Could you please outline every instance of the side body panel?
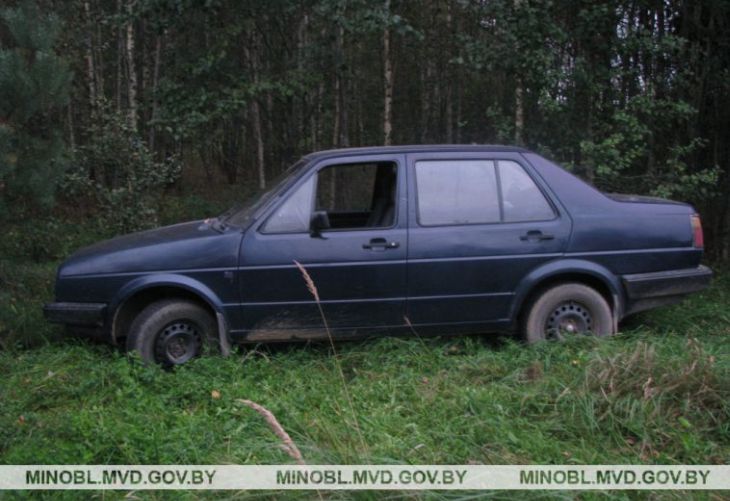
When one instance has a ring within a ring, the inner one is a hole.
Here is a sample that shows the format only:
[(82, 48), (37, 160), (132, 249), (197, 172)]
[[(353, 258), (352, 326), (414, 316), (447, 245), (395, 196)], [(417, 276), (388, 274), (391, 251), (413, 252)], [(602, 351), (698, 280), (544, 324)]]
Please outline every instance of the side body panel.
[[(310, 276), (317, 291), (330, 329), (351, 331), (366, 328), (386, 328), (402, 324), (405, 310), (407, 229), (408, 202), (404, 155), (368, 155), (362, 156), (334, 157), (315, 162), (308, 174), (302, 177), (301, 184), (323, 167), (348, 163), (393, 162), (398, 165), (398, 182), (394, 225), (389, 228), (370, 228), (322, 231), (323, 238), (316, 238), (307, 233), (266, 234), (258, 230), (269, 215), (276, 210), (275, 206), (245, 233), (239, 261), (242, 323), (230, 334), (240, 340), (303, 338), (321, 337), (323, 324), (317, 303), (295, 262), (300, 263)], [(386, 249), (365, 248), (373, 239), (383, 239), (394, 246)], [(298, 184), (291, 187), (290, 193), (297, 188)]]
[[(574, 224), (572, 237), (565, 253), (566, 259), (593, 263), (618, 278), (630, 274), (660, 272), (671, 270), (695, 269), (699, 266), (704, 251), (694, 247), (690, 216), (696, 211), (687, 204), (668, 201), (650, 203), (639, 198), (637, 202), (617, 201), (596, 190), (566, 171), (534, 153), (524, 153), (524, 157), (551, 188), (569, 212)], [(620, 298), (627, 303), (618, 304), (620, 314), (632, 310), (625, 287), (620, 286)]]
[(222, 233), (213, 230), (200, 222), (195, 222), (126, 236), (100, 243), (75, 254), (60, 267), (56, 284), (55, 296), (69, 302), (102, 302), (108, 304), (105, 326), (109, 329), (117, 309), (128, 298), (138, 292), (155, 287), (167, 287), (178, 288), (195, 294), (224, 316), (229, 326), (239, 323), (239, 296), (237, 282), (237, 261), (242, 234), (240, 230), (231, 228)]
[[(480, 324), (483, 328), (502, 327), (510, 323), (511, 307), (517, 287), (531, 271), (543, 264), (560, 258), (568, 244), (571, 232), (571, 220), (559, 201), (550, 193), (548, 188), (519, 154), (510, 152), (434, 152), (408, 155), (410, 204), (409, 211), (411, 225), (408, 252), (408, 317), (414, 326), (459, 325)], [(545, 221), (437, 226), (423, 226), (419, 224), (415, 165), (420, 160), (510, 160), (520, 163), (552, 204), (555, 212), (554, 219)], [(553, 238), (546, 240), (527, 239), (528, 232), (538, 231)]]
[[(260, 218), (245, 229), (230, 227), (221, 231), (199, 221), (120, 237), (80, 250), (60, 267), (56, 284), (56, 301), (77, 304), (103, 304), (108, 328), (119, 305), (138, 292), (153, 287), (176, 287), (196, 294), (220, 314), (234, 341), (251, 341), (317, 337), (324, 332), (319, 307), (295, 262), (302, 263), (311, 277), (330, 327), (338, 335), (401, 330), (410, 323), (422, 334), (492, 330), (511, 326), (535, 286), (559, 276), (588, 276), (601, 281), (614, 298), (619, 315), (656, 304), (645, 299), (638, 305), (628, 289), (637, 290), (681, 276), (695, 276), (703, 251), (694, 247), (690, 216), (695, 210), (686, 204), (635, 199), (616, 200), (606, 196), (540, 156), (513, 148), (465, 146), (420, 147), (416, 146), (323, 152), (306, 157), (302, 169), (261, 210)], [(555, 219), (535, 222), (423, 226), (418, 223), (418, 200), (414, 164), (420, 159), (510, 160), (521, 164), (555, 209)], [(293, 189), (328, 164), (392, 161), (398, 165), (396, 220), (392, 227), (323, 231), (324, 240), (305, 233), (265, 234), (258, 229)], [(364, 248), (376, 238), (395, 245), (384, 248)], [(552, 236), (547, 240), (524, 238), (532, 231)], [(698, 278), (696, 288), (707, 284), (709, 271)]]

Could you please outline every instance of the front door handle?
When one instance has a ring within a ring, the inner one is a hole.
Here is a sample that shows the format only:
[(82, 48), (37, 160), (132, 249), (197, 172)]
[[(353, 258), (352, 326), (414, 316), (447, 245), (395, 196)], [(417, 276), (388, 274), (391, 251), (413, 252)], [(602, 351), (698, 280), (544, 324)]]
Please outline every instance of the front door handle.
[(530, 230), (525, 234), (520, 236), (521, 241), (541, 241), (550, 240), (554, 239), (554, 235), (545, 233), (539, 230)]
[(399, 247), (399, 242), (389, 241), (383, 238), (374, 238), (369, 241), (369, 243), (363, 244), (362, 247), (363, 249), (375, 251), (383, 251), (389, 249), (394, 249)]

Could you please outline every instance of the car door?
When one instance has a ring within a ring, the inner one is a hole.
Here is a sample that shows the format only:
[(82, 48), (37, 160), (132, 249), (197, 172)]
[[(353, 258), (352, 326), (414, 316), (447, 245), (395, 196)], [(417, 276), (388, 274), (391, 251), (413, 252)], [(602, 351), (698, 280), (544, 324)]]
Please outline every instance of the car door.
[[(405, 311), (407, 228), (407, 186), (405, 178), (405, 157), (401, 155), (370, 155), (332, 158), (318, 161), (259, 222), (245, 233), (240, 254), (240, 288), (243, 329), (236, 334), (247, 339), (310, 338), (322, 335), (323, 322), (314, 296), (315, 290), (330, 328), (337, 334), (402, 325)], [(314, 209), (326, 216), (330, 226), (312, 236), (309, 225)], [(296, 263), (300, 263), (311, 279), (310, 286)]]
[(420, 153), (407, 155), (411, 200), (409, 212), (410, 224), (408, 254), (408, 293), (407, 316), (414, 326), (453, 324), (502, 327), (507, 324), (515, 291), (522, 278), (538, 265), (561, 255), (567, 245), (571, 229), (570, 219), (559, 203), (519, 153)]

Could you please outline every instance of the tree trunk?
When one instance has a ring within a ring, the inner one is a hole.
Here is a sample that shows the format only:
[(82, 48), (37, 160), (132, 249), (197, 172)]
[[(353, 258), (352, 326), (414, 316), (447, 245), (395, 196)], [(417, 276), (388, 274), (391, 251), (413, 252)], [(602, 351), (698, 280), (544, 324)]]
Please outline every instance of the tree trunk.
[(105, 101), (105, 93), (104, 76), (105, 74), (103, 61), (104, 48), (105, 42), (101, 31), (102, 23), (96, 21), (96, 41), (94, 44), (94, 53), (96, 76), (96, 90), (97, 100), (101, 102)]
[(324, 82), (320, 81), (317, 87), (316, 101), (315, 106), (313, 106), (315, 112), (311, 114), (312, 122), (312, 130), (314, 149), (317, 150), (321, 147), (323, 140), (322, 141), (323, 135), (323, 102), (325, 91)]
[(335, 118), (333, 130), (333, 146), (338, 147), (348, 147), (348, 133), (347, 112), (345, 98), (345, 89), (346, 83), (343, 78), (343, 68), (345, 67), (344, 42), (344, 27), (340, 24), (336, 28), (335, 47), (335, 71), (334, 94)]
[[(142, 98), (143, 104), (146, 100), (146, 96), (148, 95), (148, 90), (150, 75), (150, 64), (147, 43), (147, 24), (144, 19), (138, 24), (140, 25), (137, 36), (137, 44), (139, 55), (139, 59), (141, 66), (139, 72), (141, 78), (138, 87), (138, 93)], [(144, 121), (144, 103), (142, 111), (141, 112)]]
[(137, 130), (138, 122), (137, 84), (137, 75), (135, 65), (135, 39), (134, 24), (132, 16), (132, 8), (134, 0), (130, 0), (127, 6), (127, 11), (129, 18), (126, 23), (126, 48), (128, 75), (128, 103), (129, 107), (128, 112), (128, 125), (133, 130)]
[[(115, 105), (117, 113), (121, 113), (122, 77), (122, 61), (124, 50), (124, 43), (121, 25), (117, 24), (116, 32), (117, 36), (116, 74)], [(118, 17), (121, 17), (122, 11), (122, 0), (117, 0), (116, 12)]]
[(71, 151), (74, 151), (76, 147), (74, 125), (74, 111), (73, 104), (74, 106), (74, 101), (71, 97), (66, 108), (67, 116), (68, 136), (69, 146)]
[(93, 46), (92, 29), (92, 22), (89, 1), (85, 1), (83, 5), (87, 23), (85, 42), (85, 53), (87, 76), (87, 82), (88, 88), (90, 113), (93, 119), (96, 114), (96, 109), (98, 103), (96, 89), (96, 76)]
[[(260, 103), (255, 96), (251, 102), (250, 110), (256, 151), (256, 161), (258, 177), (258, 185), (260, 189), (265, 189), (266, 185), (265, 160), (265, 154), (261, 118)], [(258, 51), (260, 47), (255, 33), (252, 38), (251, 43), (253, 50), (250, 50), (248, 46), (244, 46), (244, 54), (249, 66), (255, 86), (258, 82), (259, 78), (258, 71)]]
[(361, 87), (359, 79), (355, 78), (354, 83), (355, 86), (353, 95), (356, 96), (355, 109), (355, 124), (357, 132), (357, 142), (356, 146), (364, 146), (366, 143), (366, 138), (365, 127), (363, 119), (363, 103)]
[(340, 88), (341, 84), (337, 69), (335, 72), (333, 97), (334, 107), (334, 118), (332, 134), (332, 146), (336, 148), (338, 146), (338, 142), (340, 135), (340, 126), (341, 128), (340, 119), (341, 116), (340, 111), (340, 99), (341, 90)]
[(347, 55), (345, 51), (344, 36), (344, 27), (340, 25), (340, 31), (339, 35), (340, 41), (340, 51), (342, 63), (340, 69), (340, 78), (341, 82), (340, 89), (340, 134), (339, 143), (341, 147), (349, 147), (349, 118), (348, 101), (347, 96), (352, 96), (352, 83), (348, 73), (349, 69), (347, 62)]
[(453, 95), (454, 89), (450, 79), (447, 85), (446, 96), (446, 112), (445, 116), (446, 140), (447, 143), (453, 143)]
[(524, 118), (523, 86), (520, 78), (518, 76), (515, 89), (515, 104), (514, 127), (514, 140), (516, 145), (520, 145), (523, 144)]
[(389, 24), (390, 22), (390, 0), (385, 0), (385, 11), (387, 17), (382, 39), (383, 47), (384, 93), (383, 124), (383, 137), (384, 145), (392, 145), (392, 122), (393, 76), (393, 70), (391, 50), (391, 32)]
[(150, 115), (149, 134), (148, 144), (150, 152), (154, 155), (156, 129), (156, 125), (153, 123), (157, 115), (158, 101), (156, 96), (158, 88), (162, 41), (162, 37), (157, 34), (156, 39), (153, 70), (151, 95), (152, 99), (152, 107)]
[[(304, 74), (304, 61), (305, 53), (304, 49), (308, 43), (308, 36), (309, 16), (305, 12), (298, 27), (297, 34), (297, 68), (300, 75)], [(308, 92), (300, 93), (298, 112), (297, 111), (298, 133), (299, 137), (303, 140), (309, 139), (311, 142), (311, 137), (307, 138), (306, 129), (307, 131), (307, 110), (309, 110), (311, 105)], [(310, 143), (309, 148), (313, 149), (314, 145)]]
[(266, 186), (266, 180), (264, 158), (264, 146), (262, 134), (262, 130), (260, 112), (260, 107), (258, 101), (254, 98), (251, 109), (254, 133), (254, 137), (256, 145), (256, 156), (259, 188), (263, 190)]
[(447, 80), (446, 87), (445, 120), (445, 134), (447, 143), (453, 143), (453, 111), (454, 77), (454, 66), (447, 61), (452, 57), (454, 46), (453, 40), (456, 35), (453, 28), (452, 2), (447, 2), (447, 32), (449, 41), (447, 45), (446, 64), (447, 71), (445, 72)]
[(421, 80), (420, 99), (421, 106), (420, 115), (420, 142), (423, 144), (428, 143), (431, 108), (431, 97), (429, 94), (429, 89), (432, 76), (431, 69), (431, 63), (427, 56), (422, 59), (422, 65), (420, 73)]
[(456, 107), (456, 143), (462, 143), (462, 118), (463, 110), (462, 108), (463, 104), (462, 100), (463, 92), (463, 85), (461, 75), (461, 69), (457, 70), (457, 79), (456, 96), (457, 100)]

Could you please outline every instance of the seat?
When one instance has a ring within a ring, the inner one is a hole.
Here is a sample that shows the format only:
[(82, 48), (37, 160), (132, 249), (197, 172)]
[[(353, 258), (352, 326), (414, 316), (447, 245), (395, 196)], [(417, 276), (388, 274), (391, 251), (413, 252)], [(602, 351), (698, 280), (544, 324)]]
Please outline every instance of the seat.
[(371, 211), (367, 223), (366, 227), (387, 227), (393, 224), (395, 212), (396, 180), (396, 167), (391, 164), (379, 165), (376, 175)]

